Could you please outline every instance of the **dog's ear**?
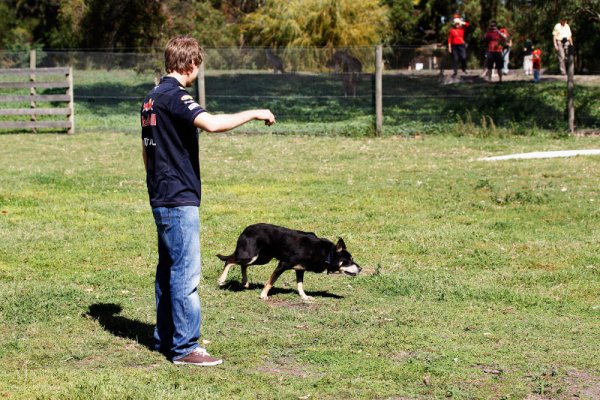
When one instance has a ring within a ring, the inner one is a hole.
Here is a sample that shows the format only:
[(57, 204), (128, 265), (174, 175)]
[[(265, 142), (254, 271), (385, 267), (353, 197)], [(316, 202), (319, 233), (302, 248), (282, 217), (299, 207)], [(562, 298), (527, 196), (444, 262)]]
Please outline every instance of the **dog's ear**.
[(341, 238), (339, 238), (337, 243), (336, 246), (336, 250), (337, 252), (341, 252), (341, 251), (346, 249), (346, 246), (344, 240)]

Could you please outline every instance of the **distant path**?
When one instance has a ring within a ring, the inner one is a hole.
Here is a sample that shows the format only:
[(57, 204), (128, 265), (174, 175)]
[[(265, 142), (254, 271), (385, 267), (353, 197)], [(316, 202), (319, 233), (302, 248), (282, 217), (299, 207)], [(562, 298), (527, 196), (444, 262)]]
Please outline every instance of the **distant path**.
[(547, 158), (570, 157), (582, 155), (600, 155), (600, 149), (588, 149), (584, 150), (567, 150), (557, 151), (535, 152), (514, 154), (499, 156), (479, 158), (480, 161), (498, 161), (516, 159), (538, 159)]
[[(451, 77), (453, 71), (450, 69), (444, 69), (441, 78), (439, 69), (417, 71), (403, 70), (386, 70), (385, 75), (407, 75), (416, 77), (423, 76), (436, 76), (440, 79), (442, 84), (471, 83), (479, 83), (484, 81), (484, 71), (481, 69), (470, 69), (466, 75), (460, 72), (456, 78)], [(503, 76), (503, 82), (510, 82), (525, 81), (532, 82), (534, 77), (525, 75), (522, 69), (511, 69), (508, 75)], [(575, 74), (574, 79), (575, 83), (579, 85), (584, 85), (595, 86), (600, 85), (600, 75), (581, 75)], [(566, 77), (561, 75), (549, 74), (543, 71), (541, 75), (541, 81), (545, 82), (564, 81), (566, 86)], [(498, 78), (495, 74), (492, 81), (498, 84)]]

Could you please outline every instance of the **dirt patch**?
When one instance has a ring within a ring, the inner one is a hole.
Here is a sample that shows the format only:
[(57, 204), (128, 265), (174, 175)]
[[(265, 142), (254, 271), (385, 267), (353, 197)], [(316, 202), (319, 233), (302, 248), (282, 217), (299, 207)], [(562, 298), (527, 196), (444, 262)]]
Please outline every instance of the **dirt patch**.
[(559, 373), (553, 370), (551, 373), (543, 374), (540, 376), (529, 376), (535, 384), (531, 394), (525, 400), (591, 400), (600, 399), (600, 377), (584, 371), (573, 370), (569, 370), (564, 373)]
[(414, 358), (416, 358), (416, 354), (413, 352), (404, 351), (400, 351), (391, 355), (391, 359), (398, 362), (403, 363)]
[(104, 364), (102, 363), (105, 363), (105, 358), (100, 356), (91, 356), (80, 359), (72, 358), (72, 357), (64, 361), (71, 362), (72, 362), (78, 367), (93, 367)]
[(589, 129), (587, 130), (580, 130), (575, 132), (574, 135), (576, 137), (591, 137), (600, 136), (600, 130), (596, 129)]
[(498, 366), (494, 365), (493, 365), (476, 364), (475, 366), (479, 368), (483, 373), (494, 376), (498, 376), (502, 375), (505, 371), (504, 369)]
[(568, 371), (566, 380), (569, 387), (568, 392), (572, 397), (582, 399), (600, 399), (600, 377), (592, 375), (586, 372), (580, 371)]
[(259, 371), (271, 375), (275, 375), (285, 377), (312, 378), (324, 376), (324, 374), (319, 374), (309, 370), (309, 369), (304, 366), (300, 365), (294, 360), (285, 358), (275, 361), (269, 361), (256, 369)]
[(280, 299), (269, 299), (267, 302), (268, 305), (273, 308), (289, 308), (298, 309), (315, 310), (319, 308), (319, 305), (314, 301), (310, 302), (298, 301), (291, 301)]

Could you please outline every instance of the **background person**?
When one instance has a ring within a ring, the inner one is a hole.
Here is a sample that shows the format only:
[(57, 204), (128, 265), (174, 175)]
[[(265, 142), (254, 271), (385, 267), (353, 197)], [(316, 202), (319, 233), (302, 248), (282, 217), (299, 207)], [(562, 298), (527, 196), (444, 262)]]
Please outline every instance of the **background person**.
[(503, 62), (502, 75), (508, 75), (509, 71), (510, 52), (512, 44), (512, 40), (508, 31), (505, 27), (500, 27), (499, 30), (504, 36), (503, 41), (503, 47), (502, 52), (503, 58)]
[(201, 268), (199, 230), (200, 226), (199, 211), (201, 188), (199, 161), (198, 128), (210, 132), (227, 131), (252, 120), (262, 120), (269, 126), (276, 121), (270, 110), (250, 110), (234, 114), (211, 115), (199, 106), (184, 88), (192, 85), (198, 74), (199, 67), (203, 60), (203, 53), (196, 40), (186, 35), (170, 39), (165, 50), (165, 68), (167, 73), (145, 98), (141, 111), (143, 157), (146, 170), (147, 188), (158, 235), (158, 262), (155, 281), (157, 320), (154, 333), (155, 347), (176, 364), (189, 364), (203, 366), (221, 365), (222, 360), (210, 356), (197, 342), (200, 336), (201, 308), (197, 287), (199, 283)]
[(503, 47), (501, 43), (505, 38), (504, 34), (498, 30), (497, 25), (495, 21), (491, 21), (483, 40), (487, 43), (487, 78), (491, 83), (492, 76), (492, 72), (495, 66), (498, 73), (499, 81), (502, 82), (503, 57), (502, 53)]
[(527, 39), (524, 44), (523, 51), (523, 70), (525, 75), (532, 75), (533, 71), (532, 61), (533, 45), (531, 40)]
[(448, 36), (448, 51), (452, 54), (453, 68), (454, 72), (453, 77), (457, 76), (458, 65), (460, 61), (462, 72), (467, 74), (466, 67), (466, 46), (464, 38), (465, 33), (465, 29), (469, 26), (468, 22), (463, 20), (457, 14), (452, 22), (453, 26), (450, 28)]
[(541, 50), (537, 47), (532, 53), (532, 65), (534, 82), (537, 83), (540, 81), (541, 75)]
[(553, 41), (554, 47), (557, 53), (561, 75), (566, 75), (567, 71), (566, 66), (566, 62), (565, 45), (567, 41), (573, 47), (573, 42), (571, 30), (567, 23), (567, 18), (561, 17), (560, 22), (555, 25), (553, 31)]

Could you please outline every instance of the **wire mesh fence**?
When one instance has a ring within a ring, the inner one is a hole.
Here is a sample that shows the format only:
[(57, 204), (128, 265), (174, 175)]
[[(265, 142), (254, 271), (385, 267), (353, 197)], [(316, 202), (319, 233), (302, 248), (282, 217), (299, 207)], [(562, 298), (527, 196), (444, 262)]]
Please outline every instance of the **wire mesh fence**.
[[(279, 122), (268, 132), (283, 133), (364, 135), (373, 133), (375, 124), (375, 47), (354, 47), (342, 49), (317, 48), (299, 49), (235, 48), (205, 48), (205, 78), (203, 83), (207, 110), (213, 113), (229, 113), (251, 108), (271, 108)], [(385, 134), (412, 134), (424, 132), (444, 132), (449, 124), (459, 124), (517, 128), (524, 131), (531, 128), (566, 129), (565, 91), (566, 85), (562, 77), (545, 73), (543, 85), (533, 85), (531, 77), (523, 74), (518, 56), (513, 56), (512, 69), (502, 85), (486, 83), (482, 74), (480, 49), (469, 49), (469, 73), (453, 77), (452, 64), (445, 48), (436, 45), (422, 46), (383, 47), (383, 125)], [(72, 66), (74, 70), (74, 90), (78, 131), (139, 131), (139, 110), (142, 100), (164, 71), (162, 49), (144, 53), (75, 51), (37, 51), (36, 67)], [(595, 100), (600, 93), (600, 80), (591, 75), (575, 80), (583, 85), (576, 95), (577, 127), (595, 129), (600, 128), (600, 109)], [(0, 52), (0, 68), (29, 68), (29, 52)], [(261, 124), (250, 124), (242, 128), (246, 132), (265, 131)], [(189, 88), (193, 95), (198, 96), (198, 88)]]

